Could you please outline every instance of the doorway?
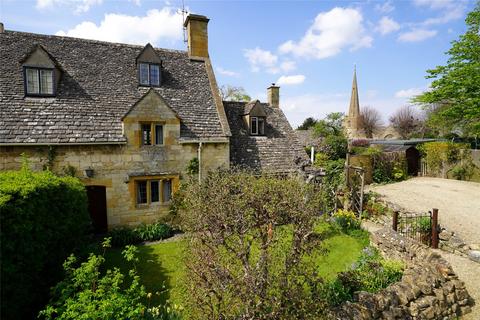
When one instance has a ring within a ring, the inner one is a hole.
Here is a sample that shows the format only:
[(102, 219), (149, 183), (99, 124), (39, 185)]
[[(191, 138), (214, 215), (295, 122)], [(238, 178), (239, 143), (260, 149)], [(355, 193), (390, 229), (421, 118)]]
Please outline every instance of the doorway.
[(108, 228), (107, 221), (106, 193), (106, 186), (88, 186), (86, 187), (88, 199), (88, 208), (94, 229), (95, 234), (103, 233), (107, 232)]

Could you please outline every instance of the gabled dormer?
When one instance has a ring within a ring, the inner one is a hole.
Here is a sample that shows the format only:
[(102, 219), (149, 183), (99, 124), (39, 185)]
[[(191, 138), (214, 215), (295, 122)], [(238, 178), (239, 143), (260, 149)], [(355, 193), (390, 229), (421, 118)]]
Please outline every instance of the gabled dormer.
[(20, 62), (23, 68), (23, 73), (25, 96), (44, 97), (51, 97), (56, 96), (57, 87), (62, 73), (62, 69), (55, 59), (50, 55), (44, 47), (40, 45), (36, 45)]
[(245, 106), (244, 113), (244, 120), (248, 128), (249, 135), (256, 136), (261, 136), (265, 135), (265, 129), (266, 117), (267, 115), (263, 106), (258, 100), (247, 103)]
[(138, 56), (136, 60), (137, 67), (138, 73), (138, 80), (139, 86), (155, 87), (159, 87), (162, 82), (162, 60), (149, 42), (142, 50)]

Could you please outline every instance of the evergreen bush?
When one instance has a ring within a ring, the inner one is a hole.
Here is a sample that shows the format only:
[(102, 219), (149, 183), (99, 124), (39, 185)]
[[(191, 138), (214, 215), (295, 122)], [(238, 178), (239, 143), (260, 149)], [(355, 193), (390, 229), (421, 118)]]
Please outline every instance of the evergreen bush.
[(73, 250), (83, 248), (90, 225), (90, 220), (87, 209), (87, 195), (84, 187), (78, 179), (69, 176), (59, 177), (48, 171), (35, 173), (30, 171), (26, 162), (20, 171), (10, 171), (0, 172), (0, 222), (2, 227), (0, 231), (1, 253), (1, 319), (20, 319), (33, 318), (45, 301), (50, 287), (57, 282), (62, 274), (62, 263)]

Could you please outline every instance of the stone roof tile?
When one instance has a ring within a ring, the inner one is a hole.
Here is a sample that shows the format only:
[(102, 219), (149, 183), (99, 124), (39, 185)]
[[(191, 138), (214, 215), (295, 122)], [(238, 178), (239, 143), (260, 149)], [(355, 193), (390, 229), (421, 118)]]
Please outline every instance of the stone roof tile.
[(299, 142), (294, 131), (280, 108), (272, 107), (267, 104), (261, 103), (266, 113), (265, 136), (253, 136), (249, 135), (247, 127), (242, 117), (245, 114), (246, 102), (231, 102), (223, 101), (225, 109), (232, 135), (230, 139), (230, 158), (232, 166), (247, 167), (254, 170), (259, 170), (263, 172), (292, 172), (299, 169), (299, 160), (308, 161), (308, 157)]
[[(150, 89), (138, 86), (136, 58), (144, 47), (139, 46), (73, 38), (43, 35), (11, 31), (6, 31), (0, 34), (0, 128), (5, 129), (0, 132), (0, 143), (61, 143), (126, 142), (122, 133), (121, 117)], [(155, 89), (181, 118), (181, 137), (191, 139), (224, 137), (224, 135), (212, 93), (206, 69), (205, 62), (189, 60), (187, 52), (162, 49), (155, 49), (163, 63), (162, 86)], [(63, 70), (56, 97), (42, 98), (25, 97), (21, 59), (39, 45), (43, 47), (55, 60)]]

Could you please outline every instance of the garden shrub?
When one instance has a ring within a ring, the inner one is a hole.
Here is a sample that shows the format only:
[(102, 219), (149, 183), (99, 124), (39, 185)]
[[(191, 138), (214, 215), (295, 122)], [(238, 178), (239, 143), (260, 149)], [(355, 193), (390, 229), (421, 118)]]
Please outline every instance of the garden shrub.
[(338, 274), (337, 278), (329, 282), (323, 283), (322, 295), (331, 307), (336, 306), (346, 301), (352, 301), (354, 293), (358, 291), (364, 291), (374, 293), (392, 284), (401, 280), (403, 273), (404, 265), (402, 262), (393, 260), (385, 260), (374, 247), (368, 246), (363, 251), (357, 262), (353, 264), (350, 270)]
[(143, 241), (153, 241), (165, 239), (170, 237), (173, 235), (173, 231), (172, 227), (168, 225), (163, 223), (158, 222), (151, 224), (143, 224), (135, 228), (123, 227), (114, 228), (109, 232), (108, 236), (112, 238), (112, 245), (117, 247), (126, 245), (139, 243)]
[(404, 156), (394, 152), (390, 153), (383, 153), (372, 150), (371, 152), (373, 163), (373, 181), (376, 183), (388, 183), (394, 181), (399, 181), (403, 180), (407, 178), (407, 167), (406, 160)]
[(50, 287), (58, 281), (62, 271), (62, 263), (71, 252), (77, 249), (82, 249), (86, 242), (86, 236), (90, 228), (90, 220), (87, 208), (87, 195), (84, 187), (78, 179), (71, 177), (58, 177), (48, 171), (34, 173), (29, 170), (27, 161), (20, 171), (10, 171), (0, 172), (0, 223), (2, 227), (0, 232), (1, 252), (1, 319), (20, 319), (33, 318), (44, 303)]
[(352, 230), (355, 230), (360, 228), (361, 220), (356, 217), (354, 212), (346, 210), (340, 209), (334, 214), (334, 219), (336, 224), (342, 229), (342, 231), (346, 233)]
[(133, 266), (125, 276), (118, 267), (104, 272), (100, 271), (105, 263), (105, 250), (110, 247), (110, 241), (108, 237), (103, 243), (104, 253), (100, 255), (90, 254), (88, 260), (79, 264), (75, 255), (70, 255), (63, 265), (66, 274), (65, 279), (59, 282), (53, 289), (53, 295), (51, 301), (39, 314), (39, 318), (46, 319), (72, 320), (77, 319), (96, 319), (100, 320), (123, 319), (138, 320), (142, 319), (161, 320), (169, 320), (180, 319), (176, 311), (162, 305), (148, 308), (143, 302), (153, 294), (146, 293), (145, 289), (140, 283), (140, 278), (135, 267), (138, 262), (137, 253), (138, 249), (134, 246), (127, 246), (122, 252), (124, 259)]
[(465, 143), (441, 142), (431, 142), (421, 145), (419, 148), (427, 164), (427, 169), (429, 174), (440, 177), (447, 178), (447, 173), (451, 168), (451, 173), (455, 179), (466, 180), (470, 179), (474, 172), (475, 166), (473, 163), (471, 154), (469, 151), (470, 145)]
[(177, 200), (183, 202), (181, 206), (182, 229), (188, 232), (190, 238), (187, 242), (187, 285), (191, 299), (187, 305), (193, 319), (320, 319), (325, 312), (317, 293), (321, 279), (310, 253), (319, 248), (322, 240), (313, 230), (321, 207), (322, 197), (315, 185), (307, 184), (299, 177), (292, 176), (279, 178), (272, 176), (258, 176), (246, 171), (232, 170), (209, 172), (201, 183), (194, 180), (185, 183), (185, 190)]

